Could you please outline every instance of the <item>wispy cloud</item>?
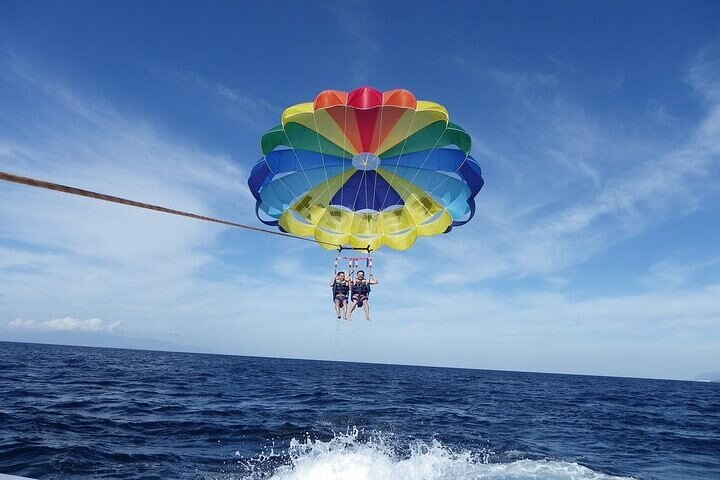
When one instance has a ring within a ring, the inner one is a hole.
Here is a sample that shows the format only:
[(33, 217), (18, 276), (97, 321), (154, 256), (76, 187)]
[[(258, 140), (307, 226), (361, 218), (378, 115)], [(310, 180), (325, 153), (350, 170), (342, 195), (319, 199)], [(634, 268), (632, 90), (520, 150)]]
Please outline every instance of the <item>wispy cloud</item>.
[[(578, 298), (572, 293), (541, 289), (509, 295), (498, 295), (497, 291), (477, 285), (472, 288), (438, 288), (429, 296), (421, 290), (406, 292), (399, 299), (389, 290), (376, 289), (373, 306), (382, 312), (378, 326), (369, 330), (361, 345), (346, 344), (343, 350), (343, 358), (357, 361), (372, 354), (383, 361), (524, 370), (647, 376), (654, 362), (664, 366), (653, 375), (675, 378), (693, 378), (700, 364), (710, 369), (716, 360), (717, 339), (720, 334), (720, 284), (712, 284), (700, 288), (622, 295)], [(442, 318), (426, 312), (442, 312)]]
[[(460, 283), (501, 276), (553, 275), (569, 266), (577, 264), (619, 242), (670, 220), (682, 217), (693, 211), (719, 190), (714, 180), (720, 172), (720, 100), (712, 93), (718, 84), (717, 69), (701, 58), (690, 70), (691, 85), (705, 100), (706, 113), (683, 142), (675, 144), (657, 136), (630, 138), (616, 126), (583, 112), (556, 90), (545, 100), (539, 101), (532, 95), (512, 105), (519, 120), (526, 123), (521, 131), (528, 145), (510, 149), (479, 134), (480, 143), (502, 159), (497, 163), (493, 157), (483, 159), (484, 170), (495, 174), (478, 197), (479, 210), (476, 221), (461, 229), (437, 248), (440, 255), (463, 259), (474, 267), (465, 275), (453, 273), (444, 280)], [(482, 238), (482, 242), (468, 242), (469, 237)]]
[(696, 282), (709, 273), (717, 272), (720, 265), (720, 256), (713, 256), (702, 260), (690, 261), (682, 261), (678, 259), (666, 259), (656, 262), (651, 266), (649, 274), (645, 280), (646, 285), (661, 291), (686, 287), (695, 282)]
[(21, 329), (47, 331), (69, 331), (92, 332), (100, 332), (111, 333), (117, 330), (121, 324), (119, 320), (106, 325), (101, 319), (97, 318), (85, 319), (77, 319), (70, 317), (56, 318), (43, 321), (17, 319), (8, 322), (8, 327), (15, 329)]
[(695, 90), (699, 94), (708, 102), (712, 105), (720, 102), (720, 46), (713, 44), (705, 48), (695, 57), (691, 63), (686, 76), (687, 81)]
[(350, 66), (356, 83), (360, 85), (368, 83), (374, 70), (377, 56), (380, 47), (374, 34), (375, 30), (369, 12), (373, 11), (372, 7), (368, 6), (364, 0), (351, 0), (332, 5), (332, 12), (337, 18), (339, 26), (345, 34), (347, 46), (346, 57), (350, 62)]
[[(21, 82), (21, 88), (31, 96), (41, 99), (44, 107), (37, 117), (23, 126), (24, 136), (10, 134), (0, 135), (0, 165), (5, 170), (126, 197), (206, 214), (215, 213), (212, 209), (227, 205), (227, 197), (252, 198), (245, 184), (245, 171), (227, 156), (207, 153), (196, 147), (171, 139), (142, 120), (121, 115), (109, 106), (79, 98), (67, 88), (48, 80), (40, 72), (13, 62), (5, 72)], [(32, 244), (43, 244), (66, 248), (77, 253), (95, 252), (104, 257), (134, 257), (172, 252), (211, 238), (202, 227), (191, 222), (180, 222), (128, 209), (96, 204), (83, 199), (63, 198), (25, 189), (4, 188), (0, 193), (6, 205), (17, 205), (23, 208), (3, 211), (7, 232), (12, 232), (14, 239)], [(40, 224), (57, 233), (46, 241), (36, 233)], [(0, 115), (0, 121), (17, 128), (16, 121), (6, 112)], [(117, 213), (110, 222), (107, 216), (108, 208)], [(157, 222), (165, 222), (162, 227), (152, 226)], [(235, 205), (244, 203), (231, 201)]]
[(482, 71), (486, 76), (493, 81), (513, 90), (517, 92), (526, 92), (529, 88), (540, 87), (556, 87), (559, 83), (555, 74), (543, 72), (515, 72), (504, 70), (489, 68)]
[[(0, 190), (0, 242), (0, 306), (7, 317), (53, 317), (57, 312), (72, 311), (87, 317), (122, 317), (129, 331), (154, 330), (158, 332), (177, 330), (170, 319), (173, 306), (187, 302), (182, 299), (193, 293), (198, 282), (211, 289), (213, 283), (202, 278), (209, 267), (221, 262), (214, 250), (228, 228), (199, 222), (5, 183)], [(210, 153), (167, 134), (143, 119), (124, 114), (99, 100), (79, 96), (69, 88), (50, 79), (42, 70), (14, 60), (2, 64), (2, 79), (18, 101), (30, 102), (32, 118), (17, 117), (11, 110), (0, 110), (0, 164), (0, 169), (88, 189), (208, 215), (252, 218), (252, 199), (245, 182), (247, 172), (227, 155)], [(203, 311), (192, 311), (186, 317), (196, 319)], [(239, 246), (234, 255), (246, 255), (247, 249)], [(194, 328), (190, 322), (178, 330)], [(165, 308), (160, 316), (153, 307)], [(43, 302), (36, 301), (42, 290)]]
[(217, 102), (220, 108), (231, 118), (250, 126), (265, 125), (270, 125), (275, 123), (282, 108), (257, 95), (251, 95), (243, 93), (220, 82), (208, 78), (196, 72), (190, 71), (165, 70), (164, 74), (183, 85), (190, 87), (201, 93), (203, 97), (208, 97), (213, 101)]

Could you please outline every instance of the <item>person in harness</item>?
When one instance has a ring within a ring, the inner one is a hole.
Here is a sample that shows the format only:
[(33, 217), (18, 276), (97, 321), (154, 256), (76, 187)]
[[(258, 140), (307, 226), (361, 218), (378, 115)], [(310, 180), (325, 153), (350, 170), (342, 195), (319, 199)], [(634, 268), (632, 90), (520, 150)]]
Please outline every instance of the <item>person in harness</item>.
[(369, 305), (369, 295), (371, 291), (371, 285), (376, 285), (378, 282), (371, 273), (369, 280), (365, 279), (365, 273), (363, 270), (359, 270), (356, 274), (356, 278), (351, 281), (352, 304), (346, 319), (350, 320), (352, 313), (357, 307), (363, 308), (366, 320), (370, 320)]
[(350, 285), (349, 280), (345, 278), (345, 273), (341, 271), (337, 273), (335, 277), (331, 280), (330, 285), (332, 289), (333, 300), (337, 316), (338, 319), (343, 318), (349, 321), (348, 310), (348, 300)]

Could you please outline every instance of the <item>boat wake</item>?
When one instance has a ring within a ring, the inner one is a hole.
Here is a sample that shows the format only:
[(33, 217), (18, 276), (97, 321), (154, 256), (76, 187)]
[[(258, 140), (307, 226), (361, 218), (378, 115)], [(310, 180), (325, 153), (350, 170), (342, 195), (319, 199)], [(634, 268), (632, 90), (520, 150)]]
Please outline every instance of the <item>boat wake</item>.
[[(254, 460), (248, 479), (287, 480), (487, 480), (598, 480), (629, 479), (605, 474), (575, 463), (559, 461), (522, 459), (499, 464), (490, 460), (491, 452), (454, 451), (435, 440), (430, 443), (416, 441), (401, 453), (385, 436), (375, 435), (369, 439), (359, 440), (357, 429), (345, 434), (339, 434), (328, 441), (306, 439), (292, 440), (283, 464), (277, 465), (278, 455), (265, 455)], [(266, 468), (271, 464), (275, 465), (270, 469)]]

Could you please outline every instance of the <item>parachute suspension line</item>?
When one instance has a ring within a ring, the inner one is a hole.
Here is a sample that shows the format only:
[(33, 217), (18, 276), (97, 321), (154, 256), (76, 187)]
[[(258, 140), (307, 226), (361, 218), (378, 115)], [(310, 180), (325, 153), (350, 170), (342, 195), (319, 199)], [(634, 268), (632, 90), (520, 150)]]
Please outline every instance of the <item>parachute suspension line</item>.
[[(351, 220), (351, 233), (352, 231), (352, 225), (354, 225), (354, 218), (356, 214), (356, 205), (360, 192), (360, 188), (358, 188), (354, 197), (352, 205)], [(360, 185), (365, 185), (365, 189), (367, 189), (367, 185), (365, 179), (366, 174), (367, 170), (363, 170), (361, 176), (360, 181)], [(366, 199), (367, 197), (367, 191), (366, 193)]]
[[(293, 153), (296, 161), (305, 178), (306, 182), (308, 186), (308, 191), (312, 191), (312, 185), (302, 164), (295, 148), (292, 144), (290, 137), (287, 133), (284, 122), (280, 125), (282, 125), (282, 130), (288, 145)], [(297, 201), (299, 197), (294, 191), (289, 188), (281, 177), (279, 180), (292, 196), (293, 200), (292, 199), (293, 204)], [(310, 240), (312, 240), (319, 244), (324, 244), (329, 245), (329, 243), (318, 240), (314, 238)], [(265, 161), (269, 168), (269, 162)], [(276, 172), (272, 172), (274, 176)], [(266, 157), (263, 153), (263, 157), (266, 158)]]
[[(443, 132), (439, 135), (434, 144), (426, 156), (421, 164), (417, 169), (412, 178), (404, 190), (405, 195), (410, 194), (425, 210), (429, 214), (430, 212), (428, 208), (418, 199), (414, 192), (409, 189), (409, 185), (413, 183), (415, 179), (424, 166), (427, 161), (437, 147), (439, 141), (448, 129), (448, 124), (446, 124)], [(392, 178), (394, 181), (399, 164), (399, 160), (403, 156), (405, 147), (409, 136), (406, 136), (397, 162), (393, 170)], [(416, 118), (414, 115), (411, 126), (408, 130), (408, 135)]]
[[(421, 164), (416, 170), (412, 178), (405, 188), (405, 194), (409, 193), (424, 207), (426, 212), (429, 214), (431, 213), (428, 208), (424, 206), (413, 192), (409, 190), (409, 185), (413, 184), (418, 175), (422, 170), (427, 161), (432, 154), (436, 149), (439, 142), (442, 137), (447, 131), (449, 127), (449, 119), (443, 131), (437, 138), (433, 146), (428, 153)], [(397, 164), (396, 167), (397, 170)]]
[(373, 259), (370, 257), (345, 257), (339, 256), (334, 258), (335, 270), (337, 275), (338, 264), (339, 260), (348, 260), (348, 274), (345, 276), (351, 280), (354, 280), (357, 272), (361, 264), (360, 262), (364, 262), (365, 267), (368, 271), (368, 275), (372, 272), (373, 264)]
[[(380, 108), (379, 123), (379, 127), (377, 130), (377, 145), (376, 150), (379, 159), (382, 134), (383, 116), (385, 108)], [(376, 168), (374, 174), (374, 182), (372, 195), (371, 197), (373, 206), (375, 203), (375, 198), (377, 186), (377, 181), (379, 173)], [(381, 236), (384, 235), (384, 230), (382, 221), (379, 222)], [(384, 205), (379, 203), (378, 207), (378, 211), (382, 212)], [(383, 93), (383, 105), (385, 99)]]
[[(293, 198), (296, 198), (297, 196), (293, 190), (289, 187), (283, 178), (279, 178), (279, 180), (282, 186), (290, 193)], [(270, 163), (268, 162), (267, 157), (264, 153), (263, 155), (263, 160), (267, 166), (269, 171), (275, 176), (277, 172), (276, 172), (270, 167)], [(283, 128), (283, 133), (284, 131), (284, 126)], [(285, 135), (287, 139), (287, 135), (285, 134)]]
[[(355, 208), (360, 192), (360, 188), (358, 188), (353, 201), (352, 206), (350, 226), (350, 236), (352, 236), (352, 230), (355, 223), (355, 216), (357, 213)], [(367, 189), (365, 178), (367, 170), (363, 170), (360, 181), (360, 185), (364, 184), (366, 189)], [(355, 247), (346, 247), (340, 246), (340, 252), (344, 249), (354, 250), (358, 249)], [(369, 244), (366, 248), (369, 249)]]
[[(279, 178), (281, 185), (289, 192), (293, 199), (299, 198), (298, 196), (288, 185), (283, 178)], [(300, 162), (297, 154), (292, 147), (290, 139), (285, 129), (285, 125), (281, 125), (284, 136), (293, 151), (293, 153), (300, 166)], [(264, 151), (263, 154), (263, 159), (269, 170), (274, 176), (278, 173), (271, 168)]]
[[(417, 112), (417, 108), (413, 112), (412, 118), (408, 127), (408, 129), (403, 142), (400, 153), (398, 157), (398, 161), (395, 166), (393, 170), (391, 178), (388, 182), (391, 186), (394, 179), (395, 179), (399, 162), (402, 157), (411, 132), (414, 124)], [(383, 206), (386, 201), (390, 190), (388, 189), (385, 194), (382, 204)]]
[(409, 182), (405, 188), (405, 194), (410, 193), (426, 211), (429, 215), (431, 213), (427, 207), (425, 207), (423, 203), (419, 201), (416, 195), (409, 189), (409, 185), (412, 185), (420, 172), (423, 168), (429, 158), (437, 147), (440, 140), (447, 130), (449, 123), (447, 123), (442, 133), (438, 137), (435, 143), (426, 156), (423, 161), (420, 165), (416, 170)]
[[(404, 139), (398, 159), (393, 169), (391, 178), (388, 182), (391, 186), (397, 174), (397, 170), (400, 162), (404, 154), (404, 151), (408, 141), (411, 132), (416, 119), (417, 109), (415, 109), (406, 134)], [(422, 202), (419, 201), (413, 192), (406, 188), (405, 190), (405, 194), (410, 193), (410, 195), (422, 205)], [(390, 189), (388, 189), (385, 194), (383, 202), (380, 204), (384, 206), (388, 196)], [(411, 216), (412, 221), (414, 222), (417, 230), (417, 223), (413, 217)], [(396, 190), (399, 195), (404, 199), (403, 195), (401, 195), (399, 190)], [(437, 142), (436, 140), (435, 146), (439, 141), (439, 137)], [(433, 145), (433, 150), (435, 147)], [(427, 208), (424, 209), (427, 211)]]
[(191, 218), (208, 222), (226, 225), (247, 230), (288, 238), (296, 239), (329, 246), (342, 248), (342, 246), (312, 238), (303, 237), (283, 232), (271, 230), (211, 217), (173, 209), (161, 206), (141, 202), (73, 187), (12, 174), (0, 171), (0, 179), (8, 182), (70, 194), (139, 208), (156, 211), (163, 213)]
[(344, 199), (345, 173), (346, 169), (345, 168), (346, 160), (345, 156), (347, 152), (346, 148), (347, 138), (346, 132), (347, 126), (347, 114), (348, 110), (347, 101), (347, 97), (344, 109), (343, 137), (343, 169), (341, 172), (340, 202), (341, 205), (344, 205), (343, 200)]
[(330, 193), (329, 178), (326, 166), (324, 154), (323, 154), (318, 125), (317, 126), (316, 112), (313, 106), (312, 116), (315, 127), (315, 131), (318, 145), (318, 150), (320, 154), (323, 167), (323, 170), (325, 177), (326, 194), (328, 195), (328, 207), (331, 199)]
[[(405, 148), (414, 124), (417, 112), (417, 108), (413, 113), (413, 117), (402, 145), (400, 155), (398, 156), (398, 160), (394, 167), (390, 183), (391, 185), (397, 175), (397, 170), (401, 159), (404, 154)], [(419, 201), (415, 193), (411, 191), (408, 187), (405, 187), (404, 194), (407, 195), (408, 193), (424, 208), (427, 213), (430, 213), (427, 207), (425, 207), (423, 203)], [(432, 149), (419, 168), (422, 168), (430, 155), (437, 145), (442, 134), (436, 141)], [(388, 190), (383, 201), (383, 206), (385, 202), (390, 191)], [(418, 226), (416, 220), (411, 216), (410, 216), (412, 220), (415, 224), (417, 230)], [(404, 199), (404, 195), (399, 192), (401, 190), (396, 190), (400, 197)], [(413, 176), (413, 182), (417, 174)]]
[[(434, 195), (437, 190), (442, 186), (443, 186), (450, 181), (451, 177), (447, 176), (430, 190), (427, 192)], [(454, 171), (454, 173), (460, 172), (460, 170), (465, 164), (470, 156), (467, 152), (463, 160)]]
[[(283, 123), (283, 133), (284, 133), (289, 146), (292, 151), (294, 156), (303, 175), (307, 184), (308, 191), (312, 190), (313, 186), (301, 161), (293, 144), (290, 138), (285, 129), (285, 125)], [(295, 202), (297, 199), (297, 195), (294, 194), (294, 192), (290, 192), (296, 197), (294, 200)]]
[[(353, 227), (355, 223), (356, 207), (357, 200), (359, 196), (360, 192), (360, 188), (358, 188), (352, 203), (350, 226), (350, 238), (352, 235)], [(367, 205), (367, 183), (365, 178), (367, 170), (363, 169), (360, 181), (360, 185), (365, 185), (366, 201)], [(347, 128), (347, 119), (348, 101), (346, 97), (345, 111), (346, 115), (345, 122), (346, 122), (344, 127)], [(349, 249), (356, 249), (351, 247), (346, 248)], [(345, 134), (344, 137), (348, 137)], [(357, 152), (360, 153), (365, 153), (363, 152)], [(341, 250), (343, 249), (341, 246)], [(345, 145), (345, 139), (344, 142)]]

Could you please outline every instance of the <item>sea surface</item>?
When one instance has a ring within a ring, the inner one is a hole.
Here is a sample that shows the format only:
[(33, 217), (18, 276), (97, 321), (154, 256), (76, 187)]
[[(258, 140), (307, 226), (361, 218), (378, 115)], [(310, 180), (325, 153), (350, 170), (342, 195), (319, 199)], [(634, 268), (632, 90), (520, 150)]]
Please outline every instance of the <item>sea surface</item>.
[(327, 479), (377, 480), (532, 479), (720, 479), (720, 384), (710, 383), (310, 361), (0, 342), (0, 472), (42, 479)]

